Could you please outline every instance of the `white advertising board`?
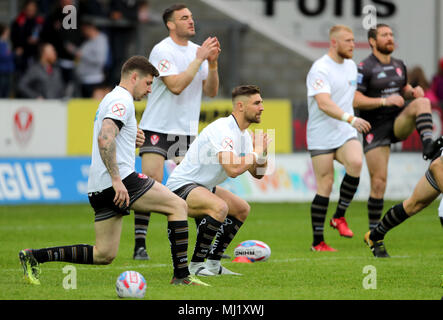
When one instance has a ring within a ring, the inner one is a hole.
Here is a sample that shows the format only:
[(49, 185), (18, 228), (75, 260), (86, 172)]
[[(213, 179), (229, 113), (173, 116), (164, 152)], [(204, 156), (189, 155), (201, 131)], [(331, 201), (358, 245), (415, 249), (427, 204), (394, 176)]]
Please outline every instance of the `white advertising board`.
[(56, 100), (32, 100), (18, 99), (14, 100), (0, 99), (0, 106), (1, 113), (0, 120), (0, 157), (23, 157), (54, 156), (66, 156), (66, 142), (67, 106), (65, 102)]
[[(301, 202), (312, 201), (315, 195), (316, 185), (311, 159), (308, 153), (297, 153), (285, 155), (276, 155), (274, 169), (271, 173), (260, 180), (254, 179), (248, 172), (234, 179), (228, 179), (223, 186), (248, 201), (259, 202)], [(429, 163), (423, 160), (420, 153), (392, 153), (389, 161), (387, 185), (385, 200), (403, 200), (409, 197), (417, 183), (427, 170)], [(370, 191), (370, 183), (368, 171), (365, 162), (362, 169), (358, 190), (353, 199), (367, 201)], [(330, 198), (333, 202), (338, 200), (340, 184), (345, 173), (344, 167), (335, 161), (335, 173), (333, 189)]]
[(344, 24), (350, 26), (354, 31), (356, 43), (356, 49), (354, 53), (354, 60), (358, 63), (369, 55), (370, 51), (367, 39), (367, 26), (377, 23), (388, 23), (394, 30), (397, 48), (393, 55), (405, 61), (408, 67), (421, 66), (429, 78), (437, 72), (437, 61), (443, 54), (443, 46), (442, 33), (439, 29), (443, 12), (443, 5), (437, 0), (416, 1), (411, 0), (244, 0), (201, 0), (232, 17), (248, 25), (257, 31), (304, 56), (309, 59), (314, 60), (326, 53), (329, 43), (328, 34), (330, 27), (336, 24)]

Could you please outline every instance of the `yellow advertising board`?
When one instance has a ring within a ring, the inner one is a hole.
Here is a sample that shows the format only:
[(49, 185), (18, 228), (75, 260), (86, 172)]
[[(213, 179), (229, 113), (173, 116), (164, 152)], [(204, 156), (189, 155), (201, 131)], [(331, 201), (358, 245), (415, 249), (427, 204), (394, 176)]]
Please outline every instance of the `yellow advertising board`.
[[(96, 112), (99, 104), (99, 100), (85, 99), (73, 99), (68, 102), (68, 122), (67, 145), (67, 152), (69, 156), (90, 155), (92, 148), (93, 126)], [(273, 135), (273, 144), (275, 144), (275, 153), (292, 153), (292, 110), (290, 100), (276, 99), (274, 100), (265, 100), (261, 123), (251, 125), (250, 130), (260, 129)], [(199, 126), (199, 132), (210, 123), (219, 118), (227, 116), (232, 112), (232, 102), (228, 99), (221, 99), (219, 100), (203, 101), (202, 103)], [(146, 100), (135, 103), (137, 121), (140, 121), (143, 112), (146, 106)]]
[[(92, 99), (73, 99), (68, 102), (68, 115), (67, 154), (70, 156), (91, 155), (92, 149), (93, 128), (95, 116), (99, 105), (100, 101)], [(137, 121), (140, 121), (144, 109), (146, 105), (146, 101), (135, 102)]]

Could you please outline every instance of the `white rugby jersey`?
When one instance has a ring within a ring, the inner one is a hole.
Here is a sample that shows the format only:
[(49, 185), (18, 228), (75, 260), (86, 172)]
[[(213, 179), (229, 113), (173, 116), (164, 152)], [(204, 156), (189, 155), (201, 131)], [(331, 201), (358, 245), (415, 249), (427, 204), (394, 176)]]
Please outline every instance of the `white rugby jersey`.
[(135, 110), (133, 96), (124, 88), (117, 86), (109, 93), (104, 98), (101, 102), (96, 113), (94, 124), (92, 154), (92, 158), (88, 181), (88, 192), (100, 191), (112, 186), (112, 181), (106, 167), (103, 162), (99, 151), (98, 142), (98, 136), (102, 127), (102, 123), (105, 118), (111, 118), (122, 122), (123, 126), (115, 139), (116, 145), (116, 159), (121, 179), (125, 178), (130, 174), (135, 171), (135, 150), (137, 130), (137, 122), (135, 116)]
[(199, 46), (189, 40), (187, 46), (181, 46), (176, 44), (169, 36), (155, 46), (150, 54), (149, 60), (158, 70), (161, 76), (154, 78), (152, 86), (152, 92), (149, 96), (146, 108), (142, 116), (139, 127), (144, 130), (148, 130), (161, 133), (183, 135), (190, 135), (194, 136), (198, 134), (198, 125), (201, 103), (203, 86), (202, 82), (208, 77), (208, 64), (207, 59), (203, 62), (199, 70), (190, 84), (178, 95), (173, 94), (167, 87), (160, 77), (176, 75), (186, 70), (191, 62), (196, 59), (196, 52)]
[(320, 93), (329, 93), (333, 101), (344, 111), (354, 116), (353, 101), (357, 85), (357, 67), (353, 60), (346, 58), (342, 64), (335, 62), (331, 57), (326, 54), (314, 62), (307, 76), (306, 84), (307, 86), (308, 108), (309, 115), (307, 126), (307, 138), (308, 150), (319, 150), (332, 149), (340, 147), (349, 139), (353, 137), (357, 137), (357, 130), (348, 123), (331, 117), (319, 109), (317, 102), (314, 97)]
[(231, 116), (218, 119), (205, 127), (191, 145), (183, 160), (172, 172), (167, 181), (166, 185), (170, 190), (174, 191), (183, 186), (190, 183), (197, 183), (202, 185), (210, 190), (225, 181), (228, 177), (227, 173), (219, 162), (217, 154), (223, 151), (229, 151), (238, 156), (243, 156), (249, 153), (253, 152), (252, 138), (247, 130), (241, 131), (233, 115), (229, 115)]

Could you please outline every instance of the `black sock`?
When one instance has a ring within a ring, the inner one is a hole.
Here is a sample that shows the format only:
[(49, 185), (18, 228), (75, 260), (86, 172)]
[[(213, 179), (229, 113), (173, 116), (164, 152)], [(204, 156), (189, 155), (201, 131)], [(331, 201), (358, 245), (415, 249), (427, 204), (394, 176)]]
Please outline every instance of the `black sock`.
[(191, 261), (194, 262), (203, 262), (207, 255), (212, 242), (222, 223), (209, 216), (205, 216), (207, 217), (203, 218), (197, 230), (197, 236), (196, 243), (193, 255)]
[(134, 219), (135, 241), (135, 250), (136, 250), (141, 247), (146, 248), (146, 241), (147, 229), (149, 224), (151, 213), (134, 212)]
[(358, 187), (360, 178), (351, 176), (346, 173), (342, 181), (340, 188), (340, 195), (336, 211), (333, 217), (336, 219), (339, 218), (344, 217), (346, 211), (356, 192)]
[(317, 245), (324, 240), (323, 234), (324, 228), (324, 223), (326, 216), (329, 202), (329, 198), (321, 196), (316, 194), (311, 205), (311, 219), (313, 231), (313, 235), (314, 239), (313, 242), (313, 246)]
[(194, 219), (196, 224), (196, 225), (197, 230), (199, 226), (203, 219), (204, 218), (196, 218)]
[(378, 199), (370, 197), (369, 197), (367, 205), (368, 211), (369, 226), (369, 230), (373, 230), (379, 222), (383, 213), (384, 199)]
[(32, 252), (33, 255), (39, 263), (43, 263), (53, 261), (58, 261), (69, 262), (79, 264), (93, 264), (93, 246), (82, 244), (77, 245), (67, 246), (54, 247), (39, 249), (33, 249)]
[(234, 217), (228, 215), (224, 222), (218, 231), (216, 235), (212, 249), (208, 256), (208, 259), (215, 260), (221, 260), (222, 257), (225, 251), (233, 239), (243, 223)]
[(440, 221), (443, 228), (443, 217), (440, 217)]
[(432, 114), (430, 113), (425, 113), (418, 115), (416, 119), (416, 128), (418, 133), (419, 133), (423, 146), (428, 143), (432, 142), (433, 123)]
[(372, 241), (376, 241), (384, 239), (385, 234), (390, 230), (405, 221), (409, 217), (405, 211), (403, 207), (403, 202), (394, 206), (386, 212), (383, 218), (371, 232), (370, 234), (370, 238)]
[(174, 277), (180, 278), (184, 278), (189, 275), (188, 264), (187, 252), (188, 248), (188, 220), (182, 221), (168, 221), (168, 237), (170, 242), (171, 250), (171, 254), (173, 263), (174, 273)]

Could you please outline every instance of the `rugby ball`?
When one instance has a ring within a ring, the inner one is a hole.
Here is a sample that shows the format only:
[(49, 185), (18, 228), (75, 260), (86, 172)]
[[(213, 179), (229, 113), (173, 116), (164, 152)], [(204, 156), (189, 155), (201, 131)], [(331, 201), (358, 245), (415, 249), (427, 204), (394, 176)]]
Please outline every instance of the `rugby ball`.
[(126, 271), (121, 273), (117, 279), (116, 284), (116, 289), (117, 295), (121, 298), (142, 298), (145, 296), (146, 288), (146, 281), (144, 277), (138, 272), (134, 271)]
[(268, 260), (271, 254), (271, 250), (269, 246), (265, 243), (261, 241), (257, 240), (248, 240), (242, 242), (234, 248), (234, 257), (245, 256), (253, 262), (260, 261), (264, 261)]

